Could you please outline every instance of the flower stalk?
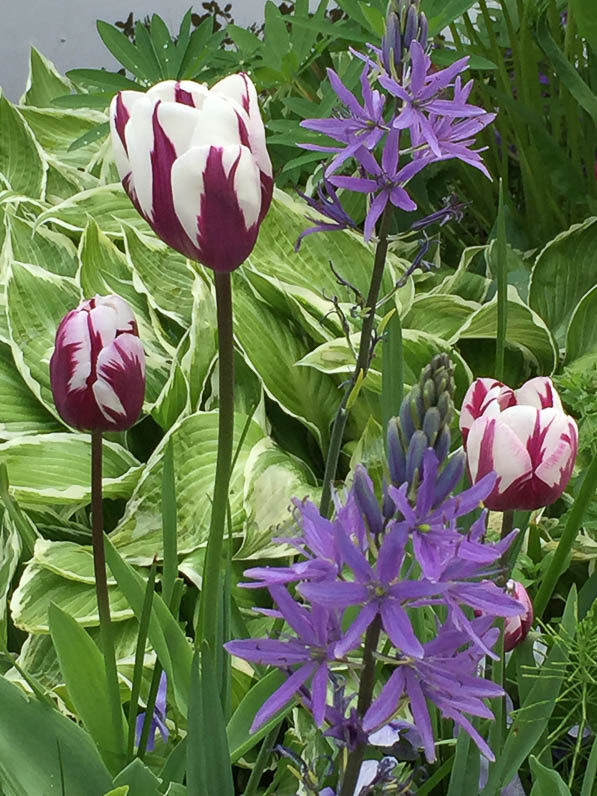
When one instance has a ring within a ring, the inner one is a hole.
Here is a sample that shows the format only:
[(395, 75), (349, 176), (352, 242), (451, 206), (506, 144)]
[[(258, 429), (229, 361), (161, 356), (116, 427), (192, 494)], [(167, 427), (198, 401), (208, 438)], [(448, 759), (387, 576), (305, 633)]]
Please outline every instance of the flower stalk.
[(336, 474), (343, 436), (348, 418), (348, 400), (358, 380), (366, 376), (370, 364), (372, 335), (375, 319), (375, 311), (382, 282), (388, 247), (388, 239), (391, 217), (391, 211), (386, 206), (380, 223), (379, 240), (376, 248), (372, 275), (365, 306), (365, 313), (360, 338), (357, 360), (353, 374), (345, 390), (344, 395), (336, 413), (333, 425), (325, 468), (320, 505), (320, 511), (323, 516), (329, 516), (331, 504), (331, 490)]
[(215, 271), (219, 357), (219, 411), (217, 459), (209, 535), (204, 566), (198, 630), (195, 641), (197, 649), (202, 640), (206, 641), (213, 653), (216, 649), (218, 638), (218, 606), (220, 594), (223, 543), (226, 520), (233, 448), (234, 416), (234, 354), (232, 297), (230, 273)]
[(111, 624), (104, 544), (102, 500), (102, 431), (95, 430), (91, 431), (91, 481), (92, 503), (92, 542), (96, 593), (99, 617), (101, 645), (103, 654), (112, 718), (115, 747), (122, 751), (125, 747), (125, 743), (122, 720), (122, 711), (115, 654)]

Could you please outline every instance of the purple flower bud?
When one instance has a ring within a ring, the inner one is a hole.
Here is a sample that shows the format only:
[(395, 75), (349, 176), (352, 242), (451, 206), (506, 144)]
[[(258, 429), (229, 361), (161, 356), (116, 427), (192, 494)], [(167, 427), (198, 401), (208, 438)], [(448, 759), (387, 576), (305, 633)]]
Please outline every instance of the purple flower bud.
[(399, 486), (405, 481), (406, 475), (406, 459), (405, 454), (400, 437), (397, 418), (393, 418), (388, 422), (387, 437), (388, 459), (388, 466), (390, 477), (392, 484)]
[(403, 44), (405, 49), (409, 49), (411, 43), (416, 37), (418, 25), (418, 15), (416, 5), (411, 5), (408, 9), (406, 17), (406, 22), (404, 31)]
[(427, 449), (427, 437), (423, 431), (418, 430), (413, 433), (410, 441), (407, 455), (406, 474), (406, 479), (408, 483), (412, 483), (416, 471), (420, 470), (422, 464), (424, 451)]
[(256, 90), (248, 76), (242, 73), (222, 79), (209, 91), (205, 85), (187, 81), (164, 81), (152, 87), (148, 92), (124, 91), (116, 95), (109, 110), (115, 161), (125, 189), (134, 205), (160, 238), (179, 252), (217, 271), (231, 272), (244, 261), (255, 245), (260, 224), (269, 208), (273, 190), (272, 168), (265, 144), (265, 133), (258, 106)]
[(357, 465), (354, 478), (354, 494), (359, 511), (364, 516), (370, 532), (376, 535), (380, 534), (383, 530), (383, 517), (380, 510), (378, 501), (373, 491), (372, 483), (365, 469), (362, 465)]
[(422, 11), (419, 15), (419, 29), (417, 39), (423, 48), (425, 50), (427, 46), (428, 28), (428, 24), (426, 16)]
[(132, 426), (140, 414), (145, 393), (145, 365), (144, 354), (133, 313), (128, 303), (117, 295), (87, 299), (64, 317), (57, 330), (55, 348), (50, 361), (50, 374), (51, 388), (58, 413), (66, 423), (81, 430), (122, 431)]

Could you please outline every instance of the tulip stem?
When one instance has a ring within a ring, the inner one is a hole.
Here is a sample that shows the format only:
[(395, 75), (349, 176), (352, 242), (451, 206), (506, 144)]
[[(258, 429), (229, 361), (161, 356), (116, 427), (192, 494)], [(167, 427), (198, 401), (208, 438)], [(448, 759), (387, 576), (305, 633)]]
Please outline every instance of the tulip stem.
[(100, 630), (100, 636), (105, 668), (108, 694), (111, 709), (115, 747), (120, 754), (125, 748), (123, 717), (111, 623), (106, 568), (103, 525), (102, 494), (102, 431), (94, 430), (91, 434), (91, 485), (92, 507), (92, 541), (95, 581)]
[(497, 224), (497, 236), (494, 246), (497, 277), (497, 317), (496, 340), (495, 375), (498, 381), (504, 381), (505, 350), (507, 331), (507, 316), (508, 312), (507, 303), (507, 244), (505, 222), (503, 187), (502, 181), (500, 178), (499, 189), (499, 202)]
[(344, 431), (347, 423), (349, 410), (348, 403), (359, 377), (365, 378), (370, 364), (372, 335), (375, 319), (375, 312), (382, 281), (388, 248), (388, 235), (390, 226), (391, 214), (389, 207), (385, 208), (380, 224), (379, 238), (375, 253), (373, 270), (365, 307), (365, 314), (362, 327), (356, 365), (335, 416), (325, 468), (320, 505), (321, 516), (328, 516), (330, 512), (332, 483), (335, 480)]
[(208, 644), (211, 654), (215, 656), (218, 645), (218, 605), (221, 599), (220, 591), (223, 541), (226, 521), (233, 446), (234, 416), (234, 353), (232, 297), (230, 273), (215, 271), (218, 336), (219, 392), (218, 443), (214, 489), (209, 534), (204, 564), (198, 629), (195, 640), (197, 649), (203, 640)]
[(555, 552), (547, 571), (542, 580), (541, 585), (534, 601), (534, 612), (537, 619), (541, 618), (543, 613), (549, 602), (560, 576), (566, 568), (568, 559), (586, 510), (597, 489), (597, 456), (594, 456), (586, 471), (574, 503), (569, 512), (567, 521)]

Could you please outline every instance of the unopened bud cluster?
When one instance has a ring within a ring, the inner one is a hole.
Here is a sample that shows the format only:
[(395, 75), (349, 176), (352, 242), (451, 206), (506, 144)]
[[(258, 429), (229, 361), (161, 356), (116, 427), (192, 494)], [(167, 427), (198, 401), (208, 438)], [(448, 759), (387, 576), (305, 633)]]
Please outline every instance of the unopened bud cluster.
[[(430, 364), (422, 370), (418, 383), (414, 385), (403, 401), (398, 416), (390, 420), (387, 433), (389, 474), (392, 483), (397, 486), (405, 482), (411, 484), (419, 482), (423, 455), (427, 448), (433, 448), (440, 465), (446, 460), (450, 447), (450, 432), (449, 428), (454, 412), (454, 383), (453, 366), (447, 354), (440, 354), (433, 357)], [(459, 454), (451, 458), (446, 467), (448, 471), (447, 478), (453, 469), (455, 475), (463, 469), (463, 456)]]
[(410, 45), (414, 41), (418, 41), (424, 49), (426, 48), (428, 28), (427, 20), (424, 13), (419, 11), (419, 0), (390, 0), (386, 17), (386, 33), (382, 39), (381, 54), (382, 63), (387, 72), (395, 78), (401, 76), (404, 63), (409, 56)]

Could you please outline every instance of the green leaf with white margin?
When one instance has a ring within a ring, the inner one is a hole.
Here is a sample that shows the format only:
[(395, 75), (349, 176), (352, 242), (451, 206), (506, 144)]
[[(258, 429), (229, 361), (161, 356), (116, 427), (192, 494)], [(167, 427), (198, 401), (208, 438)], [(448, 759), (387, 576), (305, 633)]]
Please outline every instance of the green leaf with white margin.
[(38, 216), (37, 220), (38, 224), (52, 223), (68, 230), (82, 232), (86, 226), (89, 218), (93, 217), (101, 230), (109, 236), (122, 238), (122, 224), (127, 223), (144, 234), (151, 234), (151, 230), (145, 221), (136, 211), (122, 187), (120, 183), (116, 184), (102, 185), (79, 193), (67, 199), (63, 202), (47, 209)]
[(43, 199), (45, 191), (46, 179), (46, 165), (44, 156), (30, 129), (14, 106), (0, 93), (0, 129), (3, 133), (0, 137), (0, 173), (5, 177), (14, 192), (36, 199)]
[(566, 336), (566, 349), (565, 364), (569, 364), (582, 357), (589, 354), (597, 353), (597, 325), (595, 321), (597, 314), (597, 285), (594, 285), (582, 298), (576, 306), (571, 317)]
[(72, 89), (72, 84), (64, 76), (60, 75), (53, 63), (40, 53), (33, 45), (30, 50), (29, 65), (29, 73), (25, 93), (20, 101), (22, 105), (45, 107), (49, 106), (53, 98), (69, 93)]
[(597, 261), (597, 217), (591, 217), (561, 233), (548, 243), (538, 256), (532, 270), (529, 294), (529, 303), (533, 310), (539, 314), (553, 333), (559, 345), (563, 346), (568, 325), (575, 308), (588, 289), (594, 284)]
[(103, 796), (111, 786), (112, 779), (89, 735), (74, 722), (47, 704), (25, 696), (20, 688), (0, 676), (0, 714), (11, 719), (2, 722), (0, 728), (0, 781), (7, 796), (26, 796), (53, 792), (67, 794), (84, 794), (88, 796)]
[[(83, 626), (99, 626), (99, 620), (95, 586), (64, 578), (33, 561), (25, 569), (17, 588), (13, 593), (10, 605), (12, 620), (16, 626), (29, 633), (49, 633), (48, 610), (51, 603), (56, 604)], [(119, 622), (134, 617), (133, 611), (124, 595), (117, 586), (109, 586), (109, 597), (111, 618), (113, 622)]]
[(7, 640), (7, 624), (8, 596), (12, 587), (12, 582), (18, 567), (22, 548), (21, 538), (8, 513), (4, 511), (0, 528), (0, 647), (6, 650)]
[[(0, 445), (0, 462), (6, 464), (12, 492), (24, 507), (44, 506), (48, 504), (87, 505), (91, 499), (90, 471), (91, 451), (90, 436), (76, 433), (50, 433), (13, 439)], [(115, 442), (103, 441), (103, 471), (102, 492), (104, 498), (127, 498), (131, 495), (143, 468), (132, 454)]]
[(0, 413), (0, 439), (8, 440), (26, 435), (59, 431), (65, 428), (58, 420), (46, 410), (44, 406), (34, 395), (21, 377), (15, 365), (10, 346), (0, 342), (0, 405), (3, 409)]
[(74, 280), (56, 275), (37, 266), (13, 262), (8, 272), (7, 298), (8, 320), (11, 349), (18, 370), (29, 388), (51, 413), (58, 417), (54, 404), (50, 387), (49, 361), (54, 348), (57, 327), (66, 313), (77, 306), (81, 299), (80, 289)]
[(23, 117), (30, 127), (38, 142), (48, 156), (52, 156), (68, 166), (83, 169), (88, 168), (92, 159), (97, 155), (101, 148), (100, 142), (94, 141), (83, 147), (69, 151), (70, 144), (79, 137), (93, 129), (106, 120), (106, 114), (90, 109), (79, 110), (69, 109), (21, 107), (20, 111)]
[[(487, 246), (476, 246), (467, 248), (463, 251), (457, 267), (451, 274), (447, 276), (436, 286), (428, 292), (435, 294), (455, 294), (466, 300), (483, 302), (491, 285), (491, 280), (468, 270), (473, 260), (480, 255), (484, 255)], [(416, 280), (418, 285), (420, 280)]]
[[(178, 421), (163, 438), (144, 468), (142, 476), (127, 504), (123, 518), (110, 538), (120, 554), (129, 562), (142, 565), (149, 565), (155, 556), (162, 556), (161, 498), (163, 453), (169, 439), (173, 440), (176, 480), (178, 548), (180, 554), (188, 553), (207, 542), (217, 452), (218, 420), (217, 412), (201, 412)], [(242, 446), (231, 481), (230, 501), (234, 531), (241, 528), (244, 514), (242, 506), (245, 462), (250, 451), (264, 434), (252, 420)], [(234, 450), (238, 444), (246, 419), (237, 413), (234, 424)]]
[[(436, 353), (449, 353), (455, 365), (456, 397), (461, 399), (472, 380), (471, 371), (463, 358), (447, 341), (423, 331), (412, 329), (403, 329), (404, 380), (406, 386), (411, 386), (418, 380), (421, 370)], [(349, 347), (346, 338), (340, 338), (315, 348), (296, 364), (316, 369), (324, 373), (343, 374), (352, 373), (355, 363), (355, 356)], [(368, 372), (365, 382), (367, 388), (376, 392), (381, 392), (381, 372), (372, 366)], [(358, 348), (359, 334), (352, 334), (351, 341), (354, 351)]]
[[(520, 300), (514, 288), (510, 287), (508, 293), (507, 310), (508, 316), (506, 342), (522, 351), (525, 356), (535, 363), (539, 373), (553, 373), (557, 360), (557, 353), (552, 336), (541, 317)], [(455, 334), (449, 342), (456, 343), (460, 340), (475, 339), (495, 339), (497, 328), (497, 303), (495, 297), (471, 315), (462, 327)]]
[(217, 324), (215, 298), (213, 293), (211, 279), (205, 279), (200, 275), (194, 281), (192, 287), (193, 303), (188, 341), (188, 345), (185, 352), (180, 358), (180, 365), (189, 385), (191, 410), (195, 411), (198, 407), (199, 403), (207, 378), (213, 367), (217, 354)]
[(144, 348), (146, 364), (146, 403), (152, 405), (158, 398), (169, 376), (171, 360), (169, 353), (165, 351), (153, 328), (146, 297), (136, 290), (133, 284), (133, 276), (127, 258), (116, 246), (98, 227), (91, 218), (82, 236), (79, 249), (81, 268), (79, 278), (84, 295), (89, 298), (95, 295), (117, 294), (129, 303), (135, 315), (141, 340)]
[(47, 155), (48, 168), (46, 192), (45, 196), (47, 204), (54, 205), (60, 204), (74, 195), (81, 192), (97, 188), (99, 183), (98, 178), (89, 172), (62, 162), (53, 156)]
[(313, 500), (317, 501), (319, 493), (315, 476), (303, 462), (281, 449), (270, 438), (265, 438), (256, 444), (250, 452), (245, 468), (245, 478), (244, 501), (246, 516), (243, 543), (234, 557), (240, 559), (252, 559), (262, 557), (278, 557), (291, 555), (293, 551), (286, 545), (273, 542), (271, 537), (287, 535), (282, 530), (292, 522), (292, 498), (303, 499), (308, 496)]
[(186, 258), (156, 238), (152, 233), (146, 236), (145, 231), (129, 226), (128, 219), (126, 224), (122, 224), (126, 253), (134, 275), (134, 283), (137, 290), (146, 294), (151, 305), (165, 315), (173, 319), (184, 328), (188, 328), (192, 318), (194, 274)]
[[(66, 579), (91, 585), (95, 585), (94, 565), (92, 548), (69, 541), (52, 541), (47, 539), (39, 538), (35, 544), (33, 561), (43, 568)], [(116, 585), (115, 579), (108, 575), (108, 585)]]
[(336, 411), (340, 396), (335, 380), (328, 375), (309, 369), (297, 368), (296, 363), (310, 351), (311, 342), (302, 330), (289, 319), (283, 318), (255, 295), (241, 272), (237, 271), (233, 277), (233, 293), (235, 336), (247, 360), (262, 380), (266, 392), (290, 414), (300, 420), (312, 431), (324, 451), (327, 447), (330, 428)]
[(59, 276), (75, 277), (78, 269), (77, 254), (76, 249), (70, 238), (58, 232), (44, 228), (35, 228), (31, 222), (18, 216), (11, 212), (7, 212), (6, 220), (11, 247), (11, 259), (22, 263), (36, 265)]
[[(349, 231), (322, 232), (304, 239), (298, 252), (293, 251), (296, 241), (301, 232), (309, 226), (306, 215), (312, 215), (312, 211), (304, 202), (293, 199), (279, 189), (275, 189), (272, 204), (261, 226), (257, 242), (247, 261), (256, 270), (264, 275), (277, 278), (280, 282), (301, 287), (317, 294), (331, 296), (339, 293), (341, 289), (330, 267), (331, 260), (336, 271), (346, 280), (357, 287), (363, 295), (367, 295), (373, 262), (374, 250), (372, 246), (364, 243), (361, 236)], [(389, 291), (394, 283), (396, 274), (403, 270), (404, 265), (397, 257), (390, 255), (382, 285), (382, 295)], [(347, 300), (352, 300), (352, 294), (346, 289)]]
[(466, 321), (481, 306), (476, 302), (468, 301), (457, 295), (438, 293), (427, 295), (422, 295), (415, 298), (403, 321), (403, 327), (416, 329), (447, 340), (453, 337)]

